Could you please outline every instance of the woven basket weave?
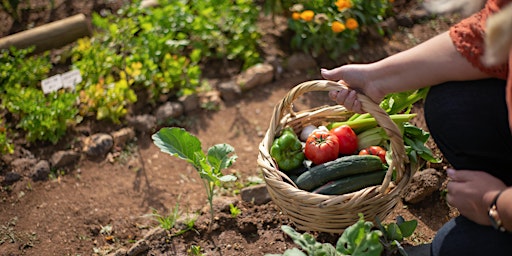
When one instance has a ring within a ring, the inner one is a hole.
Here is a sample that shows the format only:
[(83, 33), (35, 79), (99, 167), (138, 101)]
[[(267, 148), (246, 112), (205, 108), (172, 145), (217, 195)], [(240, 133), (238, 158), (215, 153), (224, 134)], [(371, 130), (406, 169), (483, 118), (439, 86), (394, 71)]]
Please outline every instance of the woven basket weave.
[[(384, 128), (390, 140), (390, 149), (392, 153), (392, 161), (382, 184), (365, 188), (355, 192), (341, 195), (328, 195), (316, 194), (297, 188), (287, 175), (279, 170), (276, 162), (270, 155), (270, 148), (275, 137), (284, 127), (292, 127), (296, 133), (300, 133), (303, 127), (311, 124), (316, 126), (325, 125), (331, 122), (344, 121), (353, 114), (344, 107), (340, 105), (325, 106), (317, 108), (295, 112), (292, 109), (293, 102), (304, 93), (315, 91), (327, 91), (339, 89), (341, 85), (332, 81), (322, 80), (314, 80), (301, 83), (290, 90), (284, 98), (275, 106), (273, 115), (267, 132), (259, 147), (258, 164), (262, 169), (267, 188), (273, 201), (298, 229), (306, 231), (318, 231), (332, 233), (342, 233), (345, 228), (357, 222), (359, 218), (358, 214), (362, 213), (365, 219), (371, 221), (378, 217), (382, 220), (391, 212), (400, 199), (400, 193), (409, 182), (412, 175), (410, 166), (407, 158), (401, 133), (397, 126), (383, 109), (366, 96), (361, 94), (356, 95), (362, 105), (362, 109), (372, 115), (380, 126)], [(395, 179), (391, 181), (393, 171), (397, 172)]]

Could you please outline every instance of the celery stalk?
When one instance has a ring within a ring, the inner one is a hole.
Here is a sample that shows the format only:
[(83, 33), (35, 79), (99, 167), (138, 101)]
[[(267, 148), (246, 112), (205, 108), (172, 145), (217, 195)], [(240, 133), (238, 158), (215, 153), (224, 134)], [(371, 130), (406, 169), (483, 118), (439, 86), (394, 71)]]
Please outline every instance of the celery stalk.
[[(349, 126), (357, 133), (364, 130), (375, 127), (378, 125), (377, 121), (372, 117), (367, 117), (369, 118), (365, 118), (353, 120), (349, 120), (340, 122), (336, 122), (332, 123), (327, 126), (330, 130), (331, 129), (344, 125), (348, 125)], [(400, 124), (408, 121), (415, 117), (417, 114), (393, 114), (395, 115), (390, 115), (391, 120), (398, 124)]]

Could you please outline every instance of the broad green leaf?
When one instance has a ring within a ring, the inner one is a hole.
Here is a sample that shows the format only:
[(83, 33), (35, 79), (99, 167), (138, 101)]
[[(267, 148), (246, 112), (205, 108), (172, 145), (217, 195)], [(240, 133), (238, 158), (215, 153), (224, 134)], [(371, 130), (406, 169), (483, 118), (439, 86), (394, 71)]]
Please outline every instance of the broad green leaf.
[(403, 237), (408, 237), (412, 235), (416, 228), (418, 223), (417, 220), (408, 220), (410, 221), (406, 221), (399, 223), (397, 222), (398, 225), (402, 233)]
[(198, 138), (186, 131), (185, 129), (173, 127), (174, 128), (163, 128), (152, 136), (155, 145), (160, 148), (161, 151), (167, 153), (171, 155), (187, 161), (194, 165), (197, 168), (201, 167), (200, 158), (205, 158), (203, 151), (202, 153), (201, 143)]
[(228, 144), (218, 144), (209, 148), (207, 153), (207, 157), (208, 161), (213, 168), (216, 173), (219, 174), (221, 173), (221, 170), (229, 167), (235, 162), (237, 157), (236, 155), (230, 156), (230, 154), (234, 152), (234, 148)]
[(399, 227), (396, 223), (389, 223), (386, 229), (386, 235), (389, 240), (393, 240), (402, 241), (403, 239), (403, 235)]
[(339, 239), (336, 245), (336, 250), (341, 253), (347, 255), (351, 255), (380, 256), (383, 250), (383, 246), (380, 242), (379, 238), (383, 234), (378, 230), (371, 230), (374, 225), (370, 222), (366, 222), (361, 214), (359, 221), (347, 228)]

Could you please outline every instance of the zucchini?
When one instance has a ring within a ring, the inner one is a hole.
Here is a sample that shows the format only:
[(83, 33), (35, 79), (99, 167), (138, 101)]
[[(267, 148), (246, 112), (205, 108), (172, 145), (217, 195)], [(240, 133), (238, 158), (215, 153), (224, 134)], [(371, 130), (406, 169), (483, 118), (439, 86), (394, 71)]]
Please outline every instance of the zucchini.
[(317, 165), (311, 168), (307, 171), (299, 175), (295, 183), (298, 188), (309, 191), (330, 181), (337, 180), (341, 178), (361, 173), (365, 173), (372, 172), (384, 169), (383, 163), (378, 156), (370, 155), (350, 155), (341, 157), (323, 164)]
[(352, 192), (357, 191), (364, 188), (381, 184), (386, 174), (386, 171), (379, 171), (377, 172), (365, 173), (351, 176), (347, 177), (334, 181), (329, 182), (313, 190), (312, 192), (315, 193), (327, 195), (340, 195)]

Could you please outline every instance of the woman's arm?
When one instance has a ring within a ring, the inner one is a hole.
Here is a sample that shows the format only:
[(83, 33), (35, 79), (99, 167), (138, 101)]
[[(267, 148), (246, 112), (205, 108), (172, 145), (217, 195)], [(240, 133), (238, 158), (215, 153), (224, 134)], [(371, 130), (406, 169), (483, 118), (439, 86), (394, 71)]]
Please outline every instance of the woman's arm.
[[(433, 85), (448, 81), (481, 79), (490, 77), (489, 75), (481, 71), (468, 62), (456, 49), (448, 33), (448, 31), (430, 39), (419, 45), (376, 62), (368, 64), (354, 64), (346, 65), (330, 70), (322, 69), (322, 75), (325, 79), (339, 81), (350, 87), (350, 88), (363, 93), (371, 98), (376, 102), (380, 102), (384, 96), (390, 93), (411, 90)], [(338, 96), (337, 92), (331, 92), (330, 96), (339, 103), (350, 109), (354, 104), (357, 108), (358, 103), (353, 101), (349, 92), (344, 92)]]

